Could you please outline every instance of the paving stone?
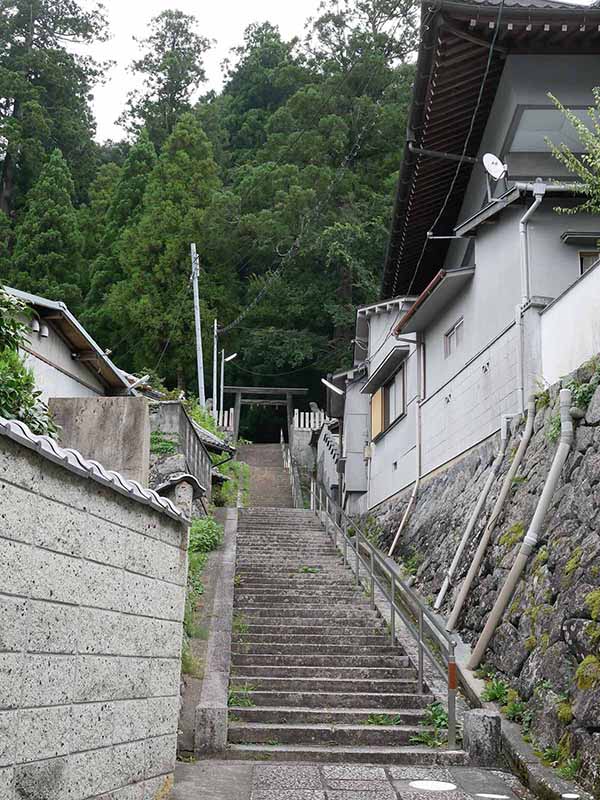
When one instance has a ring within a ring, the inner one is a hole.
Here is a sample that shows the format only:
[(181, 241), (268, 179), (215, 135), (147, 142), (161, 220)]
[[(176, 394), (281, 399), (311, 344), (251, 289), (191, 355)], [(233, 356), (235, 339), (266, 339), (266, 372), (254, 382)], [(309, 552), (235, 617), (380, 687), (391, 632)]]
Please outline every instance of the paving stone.
[(387, 780), (383, 781), (375, 780), (345, 780), (329, 779), (327, 782), (327, 788), (331, 790), (364, 791), (368, 791), (373, 792), (377, 791), (390, 790), (390, 784)]
[(317, 766), (295, 765), (256, 765), (254, 774), (253, 789), (302, 789), (319, 790), (324, 787)]
[(431, 780), (455, 782), (452, 774), (449, 769), (438, 767), (398, 766), (390, 766), (389, 772), (393, 780), (407, 781), (422, 780)]
[(347, 790), (335, 791), (327, 790), (327, 800), (397, 800), (397, 794), (388, 783), (388, 788), (384, 790), (368, 791), (355, 791)]
[(412, 789), (398, 788), (398, 793), (400, 800), (433, 800), (433, 798), (437, 798), (445, 800), (472, 800), (472, 797), (460, 790), (437, 792)]
[(386, 776), (384, 768), (380, 767), (357, 765), (328, 765), (323, 768), (323, 774), (328, 781), (332, 779), (343, 780), (356, 780), (379, 781), (386, 780)]
[(262, 790), (254, 790), (250, 800), (326, 800), (325, 792), (319, 790), (301, 789), (292, 790), (286, 789), (272, 789)]

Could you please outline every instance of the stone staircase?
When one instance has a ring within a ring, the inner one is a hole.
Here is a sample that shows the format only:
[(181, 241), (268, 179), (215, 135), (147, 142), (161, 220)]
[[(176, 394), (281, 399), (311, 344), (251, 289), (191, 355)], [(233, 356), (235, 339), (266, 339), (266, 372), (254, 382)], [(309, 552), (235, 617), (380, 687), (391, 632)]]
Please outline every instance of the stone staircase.
[(401, 764), (464, 763), (462, 753), (411, 746), (410, 738), (422, 730), (423, 709), (435, 698), (430, 694), (418, 695), (415, 668), (399, 647), (392, 647), (382, 621), (359, 588), (313, 512), (293, 509), (254, 507), (239, 512), (234, 627), (228, 757), (237, 759), (335, 761)]
[(238, 446), (237, 454), (238, 459), (250, 465), (250, 499), (249, 506), (254, 507), (276, 507), (291, 508), (293, 504), (289, 475), (284, 471), (283, 458), (280, 444), (254, 444)]

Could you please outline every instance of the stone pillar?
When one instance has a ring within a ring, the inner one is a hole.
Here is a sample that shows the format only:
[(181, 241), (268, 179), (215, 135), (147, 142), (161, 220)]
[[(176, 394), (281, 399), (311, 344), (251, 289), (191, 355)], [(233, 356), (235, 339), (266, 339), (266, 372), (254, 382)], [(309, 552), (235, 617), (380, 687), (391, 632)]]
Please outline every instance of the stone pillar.
[(468, 752), (472, 766), (496, 767), (500, 764), (501, 756), (501, 718), (498, 712), (485, 709), (474, 709), (466, 712), (464, 716), (463, 729), (463, 748)]
[(233, 441), (235, 445), (238, 439), (239, 433), (240, 420), (241, 410), (241, 392), (237, 392), (235, 396), (234, 422)]

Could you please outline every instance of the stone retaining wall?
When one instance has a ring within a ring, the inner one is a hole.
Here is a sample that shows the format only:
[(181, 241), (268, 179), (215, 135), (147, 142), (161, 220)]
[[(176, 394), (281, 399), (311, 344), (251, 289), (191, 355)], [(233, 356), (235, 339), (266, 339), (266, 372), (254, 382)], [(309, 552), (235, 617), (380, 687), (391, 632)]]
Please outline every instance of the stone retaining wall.
[[(576, 439), (543, 527), (543, 536), (486, 655), (486, 663), (497, 670), (527, 704), (527, 715), (531, 718), (530, 736), (540, 750), (561, 743), (565, 750), (582, 757), (580, 776), (587, 787), (600, 795), (600, 389), (595, 392), (584, 418), (576, 426)], [(415, 576), (417, 588), (433, 602), (466, 525), (470, 513), (484, 485), (499, 442), (492, 439), (423, 483), (417, 506), (395, 554)], [(532, 517), (554, 454), (559, 385), (540, 398), (530, 445), (461, 618), (460, 631), (465, 640), (475, 643), (509, 570)], [(520, 419), (515, 425), (499, 477), (494, 484), (474, 536), (466, 550), (443, 611), (448, 614), (473, 557), (480, 534), (493, 505), (524, 426)], [(390, 546), (408, 499), (408, 491), (375, 509), (374, 515), (383, 527), (382, 545)], [(581, 385), (593, 375), (593, 365), (581, 369), (573, 376)]]
[(5, 800), (83, 800), (99, 797), (115, 800), (158, 800), (166, 797), (171, 784), (175, 758), (179, 697), (180, 656), (187, 562), (187, 524), (50, 461), (31, 449), (0, 435), (0, 799)]

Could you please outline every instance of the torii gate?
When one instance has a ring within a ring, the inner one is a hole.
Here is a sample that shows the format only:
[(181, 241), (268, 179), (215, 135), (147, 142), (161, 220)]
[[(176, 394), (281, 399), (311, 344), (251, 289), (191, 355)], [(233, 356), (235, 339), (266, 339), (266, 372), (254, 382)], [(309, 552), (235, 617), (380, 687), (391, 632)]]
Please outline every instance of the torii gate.
[(291, 441), (291, 436), (293, 421), (293, 398), (308, 395), (308, 388), (243, 387), (239, 386), (224, 386), (224, 394), (234, 394), (235, 398), (233, 439), (235, 444), (238, 440), (241, 409), (241, 405), (287, 406), (288, 435)]

